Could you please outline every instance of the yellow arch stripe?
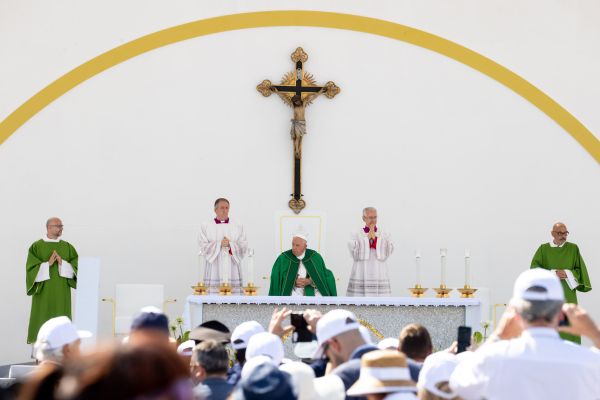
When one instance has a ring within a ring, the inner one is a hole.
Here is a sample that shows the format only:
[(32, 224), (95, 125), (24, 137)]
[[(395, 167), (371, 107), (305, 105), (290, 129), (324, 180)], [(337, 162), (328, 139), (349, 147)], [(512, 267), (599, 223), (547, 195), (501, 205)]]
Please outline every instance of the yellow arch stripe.
[(354, 15), (313, 11), (269, 11), (237, 14), (195, 21), (156, 32), (129, 42), (104, 53), (77, 67), (50, 84), (28, 100), (0, 123), (0, 144), (10, 137), (15, 131), (46, 106), (74, 87), (107, 69), (146, 52), (187, 39), (221, 32), (260, 27), (293, 26), (325, 27), (373, 34), (410, 43), (444, 55), (475, 69), (506, 86), (530, 102), (561, 126), (574, 138), (600, 163), (600, 141), (588, 129), (566, 110), (540, 90), (513, 72), (489, 59), (458, 44), (426, 32), (403, 25), (382, 20)]

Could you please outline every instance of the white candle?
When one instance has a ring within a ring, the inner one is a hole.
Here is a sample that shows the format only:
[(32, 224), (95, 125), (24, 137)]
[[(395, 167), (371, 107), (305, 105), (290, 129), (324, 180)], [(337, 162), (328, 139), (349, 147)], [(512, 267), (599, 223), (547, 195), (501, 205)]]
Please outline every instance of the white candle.
[(440, 248), (441, 262), (441, 284), (444, 285), (446, 284), (446, 262), (447, 250), (446, 248), (442, 248), (441, 250)]
[(416, 276), (416, 285), (421, 284), (421, 276), (420, 271), (421, 257), (420, 250), (417, 249), (415, 252), (415, 256)]
[(199, 279), (198, 277), (198, 282), (203, 282), (204, 278), (203, 272), (205, 267), (205, 260), (204, 255), (202, 251), (201, 250), (198, 254), (198, 273)]
[(247, 283), (254, 283), (253, 279), (254, 273), (254, 250), (250, 248), (248, 250), (248, 272)]
[(222, 279), (222, 284), (228, 283), (229, 281), (229, 276), (228, 272), (224, 270), (223, 272)]
[(470, 269), (470, 251), (471, 250), (467, 249), (465, 251), (465, 285), (470, 285), (470, 280), (471, 276)]

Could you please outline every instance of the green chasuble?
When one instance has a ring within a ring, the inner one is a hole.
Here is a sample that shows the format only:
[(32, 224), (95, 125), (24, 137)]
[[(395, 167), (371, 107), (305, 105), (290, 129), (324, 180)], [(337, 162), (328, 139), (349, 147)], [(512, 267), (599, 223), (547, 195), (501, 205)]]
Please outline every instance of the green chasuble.
[[(281, 253), (274, 263), (271, 274), (269, 296), (287, 296), (291, 295), (297, 276), (300, 260), (292, 253), (292, 249)], [(307, 272), (307, 277), (311, 278), (314, 284), (322, 296), (337, 296), (335, 280), (332, 272), (326, 268), (324, 261), (320, 254), (315, 251), (307, 248), (302, 262)], [(307, 296), (314, 296), (315, 291), (313, 286), (306, 286), (303, 293)]]
[[(562, 247), (553, 247), (548, 243), (543, 244), (539, 247), (534, 256), (531, 264), (531, 268), (544, 268), (550, 270), (562, 269), (571, 271), (575, 279), (579, 285), (572, 290), (565, 279), (561, 279), (561, 283), (565, 294), (565, 302), (577, 304), (577, 296), (576, 291), (587, 292), (592, 289), (586, 266), (577, 245), (566, 241)], [(577, 343), (581, 342), (578, 336), (565, 334), (561, 334), (561, 338), (573, 341)]]
[[(46, 241), (41, 239), (30, 245), (26, 265), (26, 289), (27, 295), (32, 296), (32, 304), (28, 332), (27, 343), (35, 343), (40, 326), (49, 319), (59, 316), (66, 316), (71, 318), (71, 288), (76, 289), (76, 283), (78, 255), (73, 246), (64, 240), (55, 241)], [(41, 282), (35, 282), (42, 263), (48, 262), (53, 251), (56, 251), (63, 261), (67, 261), (72, 267), (75, 274), (74, 279), (69, 279), (59, 276), (58, 261), (49, 267), (49, 279)]]

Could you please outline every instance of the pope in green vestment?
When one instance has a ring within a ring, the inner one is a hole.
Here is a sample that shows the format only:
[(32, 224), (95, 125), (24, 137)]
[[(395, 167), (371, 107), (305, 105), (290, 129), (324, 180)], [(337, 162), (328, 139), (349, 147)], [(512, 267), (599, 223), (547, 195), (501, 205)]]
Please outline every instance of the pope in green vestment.
[(315, 288), (323, 296), (337, 296), (335, 280), (332, 272), (326, 268), (324, 261), (319, 253), (311, 249), (306, 248), (306, 240), (304, 236), (300, 235), (296, 235), (293, 239), (292, 244), (292, 249), (281, 253), (276, 260), (273, 266), (270, 278), (269, 296), (288, 296), (303, 290), (303, 295), (308, 296), (315, 296)]
[[(65, 316), (71, 318), (71, 288), (76, 289), (78, 254), (71, 244), (58, 238), (62, 232), (62, 223), (57, 219), (52, 219), (47, 222), (48, 235), (35, 242), (30, 246), (26, 263), (26, 289), (27, 295), (32, 296), (32, 302), (28, 332), (27, 343), (35, 343), (40, 326), (52, 317)], [(53, 259), (54, 251), (60, 259)], [(59, 232), (58, 236), (52, 232)], [(48, 263), (52, 259), (52, 264)]]
[[(561, 223), (554, 224), (552, 232), (553, 241), (541, 245), (537, 250), (531, 263), (531, 268), (542, 268), (550, 270), (557, 270), (557, 274), (561, 278), (561, 282), (565, 296), (565, 302), (568, 303), (578, 304), (576, 291), (585, 292), (591, 291), (592, 287), (586, 266), (577, 245), (566, 241), (568, 233), (565, 225)], [(561, 333), (561, 337), (565, 339), (580, 343), (580, 337)]]

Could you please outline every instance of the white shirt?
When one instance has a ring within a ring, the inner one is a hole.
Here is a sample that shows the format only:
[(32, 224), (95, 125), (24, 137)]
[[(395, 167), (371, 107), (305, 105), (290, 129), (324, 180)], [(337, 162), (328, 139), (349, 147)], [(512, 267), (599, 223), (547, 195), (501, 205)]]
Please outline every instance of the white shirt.
[(534, 399), (555, 400), (576, 399), (600, 399), (600, 355), (584, 347), (562, 340), (553, 328), (531, 328), (523, 332), (520, 338), (487, 344), (460, 363), (454, 371), (450, 379), (450, 387), (465, 400), (486, 398), (487, 400), (504, 399), (517, 399), (521, 400)]
[(553, 240), (549, 242), (549, 245), (552, 247), (563, 247), (566, 242), (566, 241), (564, 242), (560, 245), (555, 244)]

